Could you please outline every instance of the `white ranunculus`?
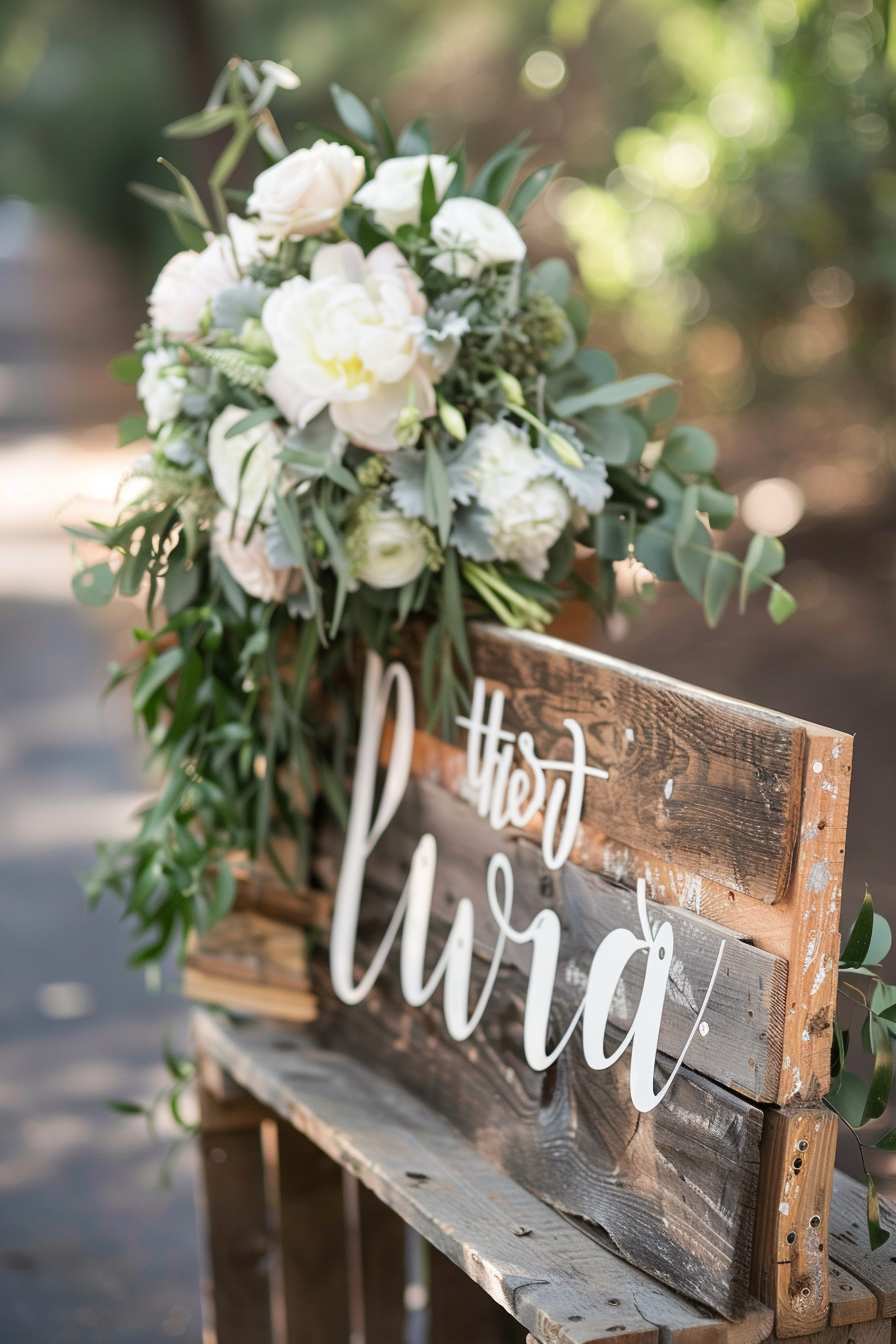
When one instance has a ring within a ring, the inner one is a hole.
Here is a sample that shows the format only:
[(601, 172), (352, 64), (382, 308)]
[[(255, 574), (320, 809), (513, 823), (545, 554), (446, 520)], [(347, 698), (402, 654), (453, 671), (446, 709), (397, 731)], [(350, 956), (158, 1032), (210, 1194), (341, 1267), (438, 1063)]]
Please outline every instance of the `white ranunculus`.
[(548, 563), (548, 552), (557, 540), (570, 518), (572, 505), (568, 494), (558, 482), (545, 474), (525, 432), (504, 420), (475, 429), (468, 442), (477, 449), (477, 459), (469, 473), (476, 486), (476, 501), (488, 514), (485, 527), (499, 560), (516, 561), (531, 578), (542, 578)]
[(137, 394), (145, 407), (149, 433), (154, 434), (166, 423), (174, 420), (180, 414), (184, 393), (188, 383), (186, 372), (180, 361), (177, 349), (166, 347), (146, 351), (142, 358), (143, 370), (137, 383)]
[(433, 262), (434, 266), (447, 274), (465, 278), (477, 276), (485, 266), (522, 260), (526, 254), (526, 245), (520, 234), (502, 210), (481, 200), (465, 197), (455, 197), (444, 202), (433, 219), (431, 229), (433, 239), (441, 250)]
[(396, 510), (381, 507), (365, 517), (362, 523), (362, 549), (355, 565), (355, 576), (376, 589), (392, 589), (401, 587), (417, 577), (428, 562), (431, 545), (428, 530), (419, 520), (406, 518)]
[(428, 155), (406, 156), (386, 160), (377, 167), (374, 177), (355, 193), (355, 201), (373, 212), (375, 222), (393, 234), (402, 224), (419, 224), (423, 184), (427, 163), (430, 167), (437, 200), (441, 200), (453, 180), (457, 170), (457, 164), (450, 162), (446, 155)]
[(280, 238), (297, 238), (316, 235), (339, 224), (344, 206), (349, 203), (365, 172), (365, 161), (348, 146), (319, 139), (311, 148), (299, 149), (258, 174), (247, 204), (247, 213), (260, 216), (261, 224)]
[(240, 277), (232, 242), (227, 235), (212, 236), (205, 250), (200, 253), (190, 250), (175, 254), (160, 272), (149, 298), (150, 323), (154, 329), (184, 340), (191, 340), (199, 335), (200, 325), (210, 300), (218, 290), (238, 284)]
[(382, 244), (365, 257), (356, 243), (345, 242), (320, 247), (313, 260), (310, 279), (298, 276), (282, 284), (266, 302), (261, 318), (277, 357), (268, 379), (268, 392), (288, 420), (304, 426), (328, 404), (333, 421), (357, 445), (388, 452), (399, 445), (395, 433), (399, 413), (411, 398), (423, 418), (435, 413), (435, 399), (428, 364), (421, 358), (420, 344), (425, 332), (425, 300), (418, 279), (394, 244)]
[(254, 266), (277, 255), (281, 240), (272, 230), (257, 219), (245, 219), (233, 213), (227, 216), (228, 233), (233, 245), (237, 264), (240, 271), (248, 271)]
[(227, 508), (217, 511), (212, 532), (212, 552), (223, 561), (231, 575), (249, 596), (265, 601), (283, 602), (290, 595), (300, 590), (303, 582), (301, 572), (295, 568), (273, 568), (266, 552), (264, 530), (256, 525), (250, 539), (245, 541), (250, 522), (242, 518), (234, 519), (233, 513)]
[(273, 516), (273, 487), (278, 469), (276, 458), (281, 446), (281, 435), (268, 421), (228, 438), (226, 433), (250, 413), (244, 408), (231, 405), (224, 409), (210, 427), (208, 439), (208, 459), (214, 485), (225, 506), (246, 521), (251, 521), (257, 514), (262, 521), (267, 521)]

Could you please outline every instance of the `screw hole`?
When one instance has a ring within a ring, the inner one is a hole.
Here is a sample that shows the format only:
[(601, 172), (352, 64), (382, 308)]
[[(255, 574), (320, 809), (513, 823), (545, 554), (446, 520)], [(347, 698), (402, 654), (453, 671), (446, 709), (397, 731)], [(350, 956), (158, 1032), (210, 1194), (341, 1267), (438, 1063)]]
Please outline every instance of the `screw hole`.
[(607, 1304), (615, 1306), (616, 1305), (620, 1305), (620, 1300), (616, 1298), (607, 1299)]
[(816, 1215), (810, 1219), (809, 1227), (813, 1228), (817, 1228), (820, 1224), (820, 1216)]
[(583, 1320), (583, 1317), (580, 1315), (572, 1315), (567, 1319), (571, 1322), (577, 1322)]
[(796, 1234), (794, 1231), (790, 1231), (786, 1237), (786, 1241), (789, 1245), (793, 1245), (796, 1240)]
[(799, 1171), (803, 1164), (802, 1158), (798, 1157), (793, 1160), (793, 1168), (795, 1171)]
[(665, 957), (665, 951), (666, 951), (665, 947), (661, 946), (658, 950), (658, 956), (659, 960), (663, 960)]
[(809, 1287), (805, 1287), (801, 1290), (801, 1294), (804, 1298), (810, 1296), (811, 1291)]
[(799, 1152), (805, 1152), (808, 1148), (808, 1141), (802, 1138), (797, 1145)]

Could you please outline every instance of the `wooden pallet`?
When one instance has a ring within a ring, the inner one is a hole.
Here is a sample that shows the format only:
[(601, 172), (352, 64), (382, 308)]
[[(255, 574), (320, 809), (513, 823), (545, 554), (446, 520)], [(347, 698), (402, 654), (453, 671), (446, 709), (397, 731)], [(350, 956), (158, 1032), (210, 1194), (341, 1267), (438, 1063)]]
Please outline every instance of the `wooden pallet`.
[[(549, 1207), (485, 1160), (434, 1112), (403, 1088), (339, 1052), (319, 1048), (307, 1032), (284, 1024), (230, 1020), (198, 1009), (193, 1022), (203, 1088), (203, 1145), (218, 1344), (267, 1344), (271, 1337), (271, 1287), (264, 1269), (272, 1260), (260, 1124), (277, 1119), (279, 1127), (279, 1220), (285, 1299), (280, 1304), (289, 1344), (337, 1344), (348, 1340), (346, 1274), (338, 1168), (351, 1172), (377, 1199), (367, 1207), (367, 1239), (377, 1240), (385, 1206), (411, 1225), (525, 1329), (536, 1344), (588, 1344), (619, 1339), (635, 1344), (757, 1344), (773, 1336), (773, 1311), (753, 1300), (739, 1323), (732, 1323), (672, 1291), (596, 1242), (590, 1232)], [(839, 1173), (832, 1216), (833, 1245), (849, 1266), (831, 1263), (831, 1308), (826, 1328), (805, 1338), (811, 1344), (889, 1344), (892, 1315), (896, 1315), (896, 1277), (890, 1256), (867, 1251), (864, 1229), (853, 1229), (854, 1201), (863, 1193), (857, 1183)], [(365, 1275), (370, 1344), (387, 1323), (400, 1319), (400, 1279), (385, 1284), (377, 1272)], [(502, 1338), (483, 1301), (465, 1344)], [(883, 1219), (896, 1227), (896, 1210), (882, 1201)]]

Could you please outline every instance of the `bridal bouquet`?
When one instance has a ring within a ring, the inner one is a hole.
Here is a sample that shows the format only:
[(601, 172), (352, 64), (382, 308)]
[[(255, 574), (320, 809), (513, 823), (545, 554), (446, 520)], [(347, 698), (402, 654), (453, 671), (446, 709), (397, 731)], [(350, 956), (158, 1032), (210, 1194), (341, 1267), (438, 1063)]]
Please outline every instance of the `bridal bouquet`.
[[(588, 312), (562, 259), (530, 265), (520, 225), (554, 170), (541, 166), (514, 186), (529, 152), (520, 136), (471, 176), (461, 147), (434, 153), (425, 120), (414, 121), (396, 139), (382, 111), (334, 85), (333, 96), (344, 132), (303, 127), (306, 146), (289, 153), (268, 108), (277, 87), (295, 88), (299, 78), (283, 64), (230, 61), (204, 110), (166, 128), (174, 139), (228, 130), (233, 134), (211, 174), (208, 199), (171, 163), (176, 191), (134, 183), (135, 193), (167, 212), (184, 246), (157, 277), (134, 352), (113, 362), (115, 376), (135, 383), (146, 415), (124, 417), (122, 443), (148, 436), (117, 523), (76, 530), (79, 537), (109, 549), (108, 559), (82, 567), (73, 580), (77, 597), (92, 605), (145, 592), (147, 617), (130, 664), (113, 669), (113, 684), (126, 678), (165, 783), (132, 842), (102, 849), (88, 892), (117, 891), (143, 934), (136, 960), (151, 963), (193, 926), (201, 928), (230, 908), (235, 883), (224, 856), (236, 850), (278, 858), (272, 836), (299, 837), (294, 882), (306, 880), (313, 823), (321, 804), (345, 817), (346, 749), (354, 734), (350, 670), (358, 642), (382, 652), (422, 628), (421, 679), (435, 725), (449, 738), (472, 674), (464, 622), (474, 614), (541, 631), (568, 595), (587, 599), (602, 617), (613, 611), (620, 569), (649, 597), (654, 580), (681, 580), (715, 625), (730, 595), (768, 587), (770, 616), (783, 621), (795, 604), (774, 577), (784, 563), (779, 541), (757, 534), (741, 562), (713, 538), (733, 520), (737, 501), (715, 479), (716, 444), (702, 429), (672, 423), (678, 401), (669, 377), (646, 373), (618, 381), (612, 358), (587, 346)], [(227, 186), (254, 140), (269, 161), (247, 192)]]

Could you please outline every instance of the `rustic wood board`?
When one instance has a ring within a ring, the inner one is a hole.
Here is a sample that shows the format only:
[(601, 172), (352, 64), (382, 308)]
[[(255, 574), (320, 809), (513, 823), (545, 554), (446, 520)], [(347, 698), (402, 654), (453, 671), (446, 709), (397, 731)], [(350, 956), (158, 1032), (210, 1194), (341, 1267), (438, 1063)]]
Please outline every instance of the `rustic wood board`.
[[(808, 751), (802, 789), (799, 833), (790, 886), (784, 901), (766, 905), (685, 867), (631, 847), (582, 822), (571, 856), (573, 862), (633, 889), (639, 876), (646, 880), (649, 896), (660, 904), (691, 910), (748, 938), (759, 948), (788, 961), (788, 986), (778, 1103), (782, 1105), (817, 1104), (830, 1088), (830, 1051), (837, 976), (840, 906), (852, 756), (852, 737), (806, 723)], [(438, 784), (458, 795), (463, 792), (466, 752), (419, 731), (415, 736), (412, 769), (413, 776)], [(334, 881), (334, 864), (325, 859), (317, 874), (328, 888)], [(528, 830), (537, 838), (541, 835), (538, 817)], [(389, 750), (389, 731), (383, 739), (383, 757)]]
[(829, 1261), (828, 1272), (830, 1303), (829, 1326), (834, 1327), (850, 1324), (875, 1320), (878, 1314), (878, 1302), (873, 1292), (841, 1266)]
[[(325, 965), (312, 962), (322, 1009), (316, 1033), (324, 1043), (348, 1052), (397, 1079), (439, 1111), (493, 1163), (554, 1206), (600, 1225), (626, 1259), (733, 1320), (742, 1314), (747, 1293), (762, 1122), (759, 1108), (683, 1067), (666, 1101), (647, 1114), (638, 1114), (630, 1100), (627, 1055), (611, 1069), (597, 1073), (586, 1067), (578, 1035), (544, 1075), (531, 1071), (522, 1054), (522, 1006), (527, 982), (519, 970), (509, 965), (499, 972), (488, 1010), (470, 1040), (460, 1045), (448, 1036), (439, 1004), (409, 1010), (399, 993), (393, 955), (364, 1004), (347, 1009), (334, 998)], [(367, 891), (359, 940), (359, 961), (366, 965), (395, 900)], [(485, 975), (485, 965), (474, 960), (473, 1000)], [(440, 946), (448, 929), (433, 918), (434, 944)], [(559, 1010), (552, 1030), (558, 1040), (569, 1014)], [(669, 1070), (667, 1060), (654, 1076), (657, 1089)], [(622, 1033), (609, 1027), (608, 1043), (618, 1042)]]
[(866, 1215), (866, 1190), (864, 1185), (840, 1171), (835, 1171), (830, 1217), (829, 1251), (832, 1257), (874, 1293), (882, 1318), (896, 1317), (896, 1206), (886, 1198), (880, 1197), (881, 1226), (891, 1234), (890, 1240), (876, 1251), (871, 1250), (868, 1239)]
[[(838, 1327), (829, 1327), (809, 1335), (802, 1337), (801, 1344), (890, 1344), (891, 1334), (890, 1321), (880, 1320), (846, 1325)], [(777, 1341), (778, 1336), (772, 1336), (772, 1342)]]
[(592, 1344), (609, 1338), (660, 1344), (722, 1344), (727, 1338), (727, 1323), (656, 1284), (647, 1276), (601, 1248), (484, 1159), (431, 1110), (404, 1089), (344, 1055), (314, 1046), (305, 1034), (255, 1022), (236, 1027), (203, 1011), (194, 1017), (197, 1044), (248, 1089), (350, 1171), (489, 1293), (538, 1339), (555, 1344)]
[(802, 721), (717, 695), (550, 637), (512, 631), (496, 626), (474, 625), (470, 632), (474, 668), (491, 686), (506, 693), (505, 726), (515, 732), (530, 730), (541, 758), (570, 757), (570, 740), (562, 719), (573, 716), (582, 724), (590, 762), (608, 769), (609, 781), (591, 781), (586, 789), (582, 820), (620, 841), (769, 903), (781, 899), (787, 889), (799, 818), (806, 736)]
[(830, 1313), (827, 1276), (829, 1219), (837, 1129), (836, 1115), (824, 1106), (766, 1110), (764, 1122), (753, 1263), (752, 1288), (757, 1297), (775, 1309), (775, 1333), (780, 1337), (802, 1336), (826, 1327)]
[[(411, 780), (401, 807), (373, 852), (367, 866), (368, 880), (396, 897), (403, 887), (415, 846), (424, 832), (433, 834), (439, 847), (433, 913), (450, 923), (459, 897), (466, 896), (474, 902), (476, 950), (490, 960), (497, 930), (487, 904), (485, 876), (490, 856), (499, 849), (510, 857), (514, 872), (514, 925), (524, 927), (545, 905), (555, 909), (565, 930), (556, 990), (558, 1008), (572, 1016), (580, 1002), (594, 950), (613, 927), (640, 928), (633, 893), (568, 862), (557, 874), (546, 869), (539, 849), (529, 837), (496, 831), (447, 790), (424, 780)], [(771, 1102), (777, 1097), (784, 1024), (787, 964), (698, 915), (650, 903), (651, 921), (669, 920), (675, 932), (675, 953), (659, 1049), (676, 1060), (682, 1053), (714, 970), (721, 941), (727, 945), (706, 1014), (707, 1036), (695, 1036), (686, 1058), (691, 1068), (756, 1100)], [(612, 1024), (627, 1028), (638, 999), (644, 971), (640, 958), (629, 963), (610, 1015)], [(503, 960), (527, 973), (532, 948), (507, 943)], [(340, 847), (340, 837), (331, 830), (320, 838), (324, 847)]]

